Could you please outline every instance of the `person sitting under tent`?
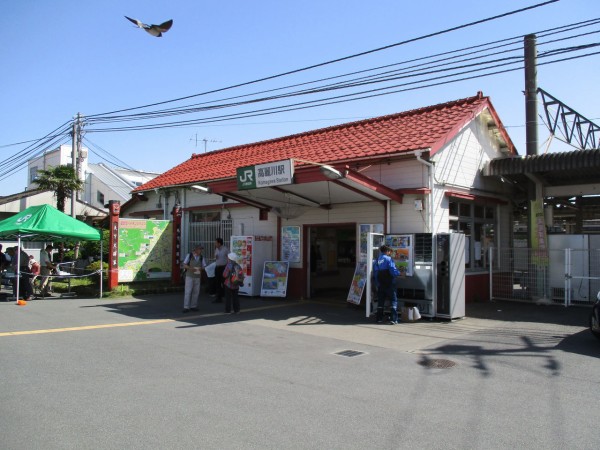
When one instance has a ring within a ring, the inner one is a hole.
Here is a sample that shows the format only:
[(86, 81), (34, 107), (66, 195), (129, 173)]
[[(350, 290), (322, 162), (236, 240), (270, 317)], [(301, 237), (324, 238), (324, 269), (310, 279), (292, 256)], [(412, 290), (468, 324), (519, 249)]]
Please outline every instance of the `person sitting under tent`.
[(40, 267), (42, 279), (41, 290), (43, 296), (51, 296), (52, 287), (51, 280), (51, 274), (55, 271), (56, 267), (52, 262), (52, 254), (53, 246), (50, 244), (48, 244), (44, 251), (40, 252)]

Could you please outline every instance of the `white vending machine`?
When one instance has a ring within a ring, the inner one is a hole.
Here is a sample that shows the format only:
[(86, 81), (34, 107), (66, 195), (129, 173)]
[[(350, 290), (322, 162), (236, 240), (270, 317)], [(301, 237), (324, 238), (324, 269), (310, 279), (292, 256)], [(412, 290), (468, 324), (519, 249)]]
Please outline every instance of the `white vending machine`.
[(231, 236), (230, 251), (238, 254), (238, 262), (242, 268), (245, 276), (244, 285), (240, 287), (239, 294), (243, 295), (254, 296), (260, 295), (264, 264), (264, 261), (273, 261), (272, 250), (273, 246), (272, 243), (273, 239), (272, 236)]

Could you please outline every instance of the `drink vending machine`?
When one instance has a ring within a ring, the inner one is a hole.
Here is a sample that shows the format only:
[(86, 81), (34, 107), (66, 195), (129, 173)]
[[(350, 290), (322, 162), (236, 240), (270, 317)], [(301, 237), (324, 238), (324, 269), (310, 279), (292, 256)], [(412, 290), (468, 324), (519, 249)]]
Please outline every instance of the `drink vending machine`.
[[(440, 233), (434, 236), (430, 233), (400, 234), (387, 235), (371, 233), (370, 247), (373, 253), (368, 261), (369, 265), (378, 255), (377, 248), (382, 242), (392, 248), (392, 256), (401, 274), (396, 282), (398, 306), (416, 306), (423, 317), (453, 319), (464, 317), (465, 313), (465, 236), (461, 233)], [(367, 310), (367, 316), (374, 310), (372, 303), (376, 301), (376, 296), (370, 292)]]
[(264, 264), (265, 261), (270, 261), (273, 259), (272, 252), (272, 236), (231, 236), (230, 251), (238, 254), (238, 262), (242, 268), (245, 276), (244, 285), (240, 287), (239, 294), (250, 296), (260, 296)]

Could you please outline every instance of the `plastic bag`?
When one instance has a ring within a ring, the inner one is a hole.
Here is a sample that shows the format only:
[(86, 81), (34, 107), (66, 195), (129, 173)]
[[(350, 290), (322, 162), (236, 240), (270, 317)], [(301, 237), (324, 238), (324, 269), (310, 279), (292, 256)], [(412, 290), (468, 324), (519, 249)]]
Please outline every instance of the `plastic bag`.
[(215, 274), (216, 262), (213, 262), (205, 267), (205, 270), (207, 277), (212, 278), (216, 277), (215, 276)]
[(421, 315), (418, 308), (417, 307), (413, 307), (413, 318), (414, 320), (418, 320), (421, 319)]

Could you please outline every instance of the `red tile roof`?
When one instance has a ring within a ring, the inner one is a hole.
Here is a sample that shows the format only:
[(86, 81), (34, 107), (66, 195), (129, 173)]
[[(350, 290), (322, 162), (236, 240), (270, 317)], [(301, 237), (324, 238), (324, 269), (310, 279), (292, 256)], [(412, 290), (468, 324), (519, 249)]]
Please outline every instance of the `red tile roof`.
[[(489, 99), (480, 92), (476, 96), (404, 112), (315, 130), (303, 133), (255, 143), (242, 145), (202, 154), (193, 154), (191, 158), (167, 171), (145, 184), (135, 189), (135, 192), (164, 187), (197, 183), (236, 177), (236, 168), (245, 166), (295, 158), (321, 163), (333, 163), (354, 162), (375, 157), (386, 157), (420, 149), (430, 149), (432, 154), (439, 150), (462, 128), (486, 108), (490, 110), (499, 128), (503, 129)], [(514, 151), (512, 144), (506, 135), (509, 147)]]

